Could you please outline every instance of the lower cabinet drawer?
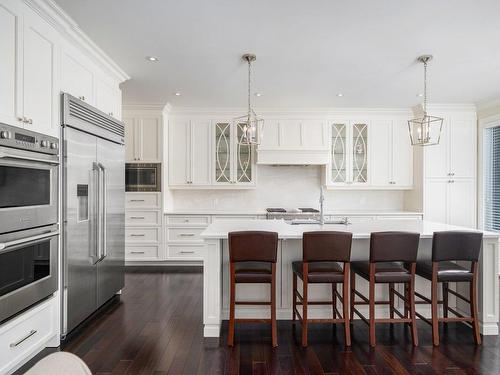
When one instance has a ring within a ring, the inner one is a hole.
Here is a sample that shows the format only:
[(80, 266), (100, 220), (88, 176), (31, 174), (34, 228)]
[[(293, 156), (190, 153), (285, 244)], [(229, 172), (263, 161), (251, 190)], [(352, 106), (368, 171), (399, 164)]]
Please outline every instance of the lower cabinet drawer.
[(160, 193), (144, 192), (146, 193), (138, 192), (126, 192), (126, 200), (125, 204), (126, 208), (160, 208), (160, 197), (161, 197)]
[(46, 342), (57, 333), (54, 317), (56, 313), (55, 308), (55, 301), (52, 297), (50, 300), (44, 302), (10, 321), (7, 322), (0, 326), (0, 374), (9, 373), (11, 369), (27, 358), (29, 358), (45, 346)]
[(160, 248), (159, 246), (150, 246), (143, 245), (139, 246), (125, 246), (125, 258), (127, 261), (134, 260), (139, 260), (137, 261), (144, 260), (142, 261), (149, 260), (157, 260), (161, 259)]
[(190, 228), (170, 227), (166, 229), (167, 235), (167, 242), (193, 242), (201, 241), (200, 235), (206, 228)]
[(161, 215), (160, 211), (125, 211), (125, 224), (133, 226), (152, 225), (160, 225), (161, 223), (160, 219)]
[(152, 243), (158, 243), (160, 238), (160, 228), (125, 228), (125, 238), (126, 244), (131, 243), (141, 243), (145, 242)]
[(185, 245), (187, 246), (179, 245), (167, 245), (167, 259), (179, 260), (188, 259), (192, 259), (203, 260), (203, 253), (205, 250), (205, 245)]

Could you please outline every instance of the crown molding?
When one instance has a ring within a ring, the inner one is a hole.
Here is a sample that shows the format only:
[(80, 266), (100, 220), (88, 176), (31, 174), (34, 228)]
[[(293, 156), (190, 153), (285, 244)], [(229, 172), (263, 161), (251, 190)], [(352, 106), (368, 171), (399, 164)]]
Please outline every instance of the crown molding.
[(165, 105), (158, 103), (150, 103), (146, 104), (134, 103), (127, 103), (122, 105), (122, 110), (127, 111), (163, 111)]
[(480, 111), (487, 110), (492, 108), (496, 108), (496, 107), (500, 108), (500, 98), (498, 98), (496, 99), (478, 102), (476, 106), (477, 106), (477, 110)]
[(68, 41), (79, 46), (88, 52), (93, 60), (108, 73), (114, 77), (117, 81), (122, 82), (130, 79), (130, 76), (116, 63), (82, 31), (76, 22), (58, 5), (52, 0), (24, 0), (24, 3), (29, 7), (61, 34)]
[[(409, 115), (412, 111), (408, 108), (319, 108), (279, 108), (261, 107), (254, 110), (262, 116), (275, 117), (286, 117), (290, 116), (295, 117), (299, 116), (316, 117), (345, 116), (380, 115)], [(183, 115), (204, 116), (208, 115), (213, 117), (220, 116), (228, 116), (233, 117), (240, 116), (246, 113), (247, 109), (242, 107), (240, 108), (214, 107), (210, 108), (206, 107), (171, 107), (170, 112), (171, 115)]]

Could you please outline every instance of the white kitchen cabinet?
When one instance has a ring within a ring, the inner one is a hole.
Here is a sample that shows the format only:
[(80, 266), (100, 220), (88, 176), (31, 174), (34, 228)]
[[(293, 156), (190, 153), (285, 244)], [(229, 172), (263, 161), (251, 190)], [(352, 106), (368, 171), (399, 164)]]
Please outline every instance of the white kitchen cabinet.
[(369, 148), (370, 126), (368, 121), (340, 121), (331, 124), (331, 162), (326, 168), (327, 175), (326, 180), (326, 185), (331, 187), (340, 186), (340, 187), (369, 186)]
[(162, 118), (160, 114), (156, 115), (146, 115), (138, 113), (132, 113), (127, 111), (124, 115), (125, 131), (125, 156), (127, 162), (141, 162), (158, 163), (162, 162)]
[(95, 82), (96, 82), (95, 97), (95, 106), (102, 111), (110, 116), (114, 117), (119, 120), (121, 119), (121, 90), (117, 88), (112, 86), (108, 83), (103, 80), (96, 77)]
[(62, 52), (61, 71), (61, 91), (68, 93), (91, 105), (94, 105), (94, 74), (89, 64), (79, 51), (73, 50), (68, 44)]
[(57, 136), (59, 132), (58, 127), (54, 126), (57, 120), (54, 116), (56, 115), (54, 105), (57, 95), (54, 88), (56, 63), (55, 62), (56, 50), (54, 32), (49, 25), (39, 19), (30, 13), (25, 15), (23, 22), (23, 36), (22, 41), (23, 49), (22, 110), (22, 115), (25, 129), (33, 130), (38, 132)]
[(411, 189), (413, 185), (413, 150), (410, 141), (406, 121), (402, 120), (390, 120), (382, 120), (372, 121), (369, 141), (370, 155), (370, 186), (374, 187), (383, 188)]
[(127, 192), (125, 204), (125, 260), (128, 262), (151, 261), (156, 261), (164, 259), (164, 251), (162, 245), (162, 220), (163, 214), (161, 210), (161, 193), (151, 192)]
[(169, 165), (168, 169), (169, 177), (169, 184), (172, 188), (210, 186), (210, 134), (210, 121), (171, 120), (168, 127), (169, 145)]
[(425, 184), (424, 211), (424, 216), (425, 220), (472, 228), (476, 227), (475, 200), (475, 179), (459, 179), (427, 179)]
[(0, 69), (0, 122), (13, 125), (22, 126), (22, 122), (17, 118), (23, 115), (19, 113), (19, 84), (21, 77), (20, 70), (17, 69), (17, 62), (21, 57), (20, 45), (18, 42), (22, 35), (20, 10), (11, 3), (8, 7), (0, 2), (0, 51), (2, 51)]
[(439, 145), (428, 146), (424, 148), (425, 166), (425, 178), (475, 178), (476, 170), (476, 116), (468, 114), (463, 116), (456, 115), (445, 116)]
[(248, 145), (238, 143), (243, 137), (243, 124), (228, 122), (213, 122), (213, 129), (214, 133), (213, 138), (214, 161), (213, 159), (213, 184), (220, 186), (233, 186), (231, 187), (251, 186), (255, 186), (255, 176), (254, 155), (253, 148)]

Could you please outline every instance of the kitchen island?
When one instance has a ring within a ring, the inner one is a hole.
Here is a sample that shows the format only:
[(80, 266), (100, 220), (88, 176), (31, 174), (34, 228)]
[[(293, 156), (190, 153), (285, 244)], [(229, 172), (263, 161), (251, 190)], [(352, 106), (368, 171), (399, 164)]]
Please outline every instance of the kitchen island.
[[(349, 225), (335, 224), (320, 225), (316, 224), (293, 225), (282, 220), (236, 220), (216, 222), (207, 227), (201, 235), (205, 242), (203, 261), (204, 284), (203, 303), (204, 337), (220, 337), (221, 320), (228, 318), (229, 297), (228, 246), (228, 233), (233, 231), (252, 230), (277, 232), (279, 236), (277, 274), (277, 319), (290, 320), (292, 316), (292, 261), (302, 260), (302, 236), (304, 232), (321, 230), (348, 231), (353, 233), (351, 260), (369, 260), (369, 233), (381, 231), (410, 231), (420, 233), (418, 259), (431, 259), (432, 234), (437, 231), (458, 230), (473, 230), (473, 229), (419, 220), (396, 219), (392, 220), (382, 220)], [(478, 306), (481, 334), (486, 335), (498, 335), (499, 302), (498, 262), (499, 233), (483, 232), (483, 244), (479, 266), (478, 293)], [(262, 300), (269, 299), (269, 286), (257, 284), (238, 284), (236, 289), (237, 299), (254, 300)], [(269, 308), (260, 306), (244, 306), (236, 307), (236, 318), (265, 318), (270, 316)], [(331, 296), (330, 285), (310, 285), (310, 299), (329, 300)], [(332, 315), (331, 306), (310, 306), (309, 314), (310, 318), (319, 317), (328, 317)], [(417, 276), (415, 289), (428, 297), (430, 292), (430, 282)], [(450, 296), (449, 304), (468, 315), (468, 305)], [(376, 285), (376, 299), (388, 299), (387, 285)], [(387, 306), (376, 305), (376, 317), (388, 316)], [(468, 295), (468, 286), (458, 284), (449, 286), (464, 295)], [(356, 287), (367, 296), (367, 282), (360, 278)], [(426, 316), (430, 316), (430, 308), (426, 305), (417, 305), (417, 311)], [(367, 306), (361, 306), (360, 311), (367, 316)], [(402, 285), (398, 285), (399, 291), (402, 292)], [(403, 308), (401, 303), (396, 307)]]

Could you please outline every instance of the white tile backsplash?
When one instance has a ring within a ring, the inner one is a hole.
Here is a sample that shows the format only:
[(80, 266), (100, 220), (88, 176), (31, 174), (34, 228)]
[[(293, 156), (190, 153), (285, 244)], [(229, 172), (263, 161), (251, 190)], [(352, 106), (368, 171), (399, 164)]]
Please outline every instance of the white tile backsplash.
[[(263, 210), (267, 207), (283, 207), (287, 208), (300, 207), (318, 207), (321, 178), (321, 166), (258, 166), (257, 185), (256, 189), (240, 190), (173, 190), (169, 206), (174, 210), (182, 211), (199, 210)], [(404, 191), (355, 191), (327, 190), (325, 194), (325, 209), (330, 211), (339, 210), (355, 211), (362, 210), (372, 211), (383, 210), (391, 210), (398, 211), (404, 209)]]

